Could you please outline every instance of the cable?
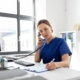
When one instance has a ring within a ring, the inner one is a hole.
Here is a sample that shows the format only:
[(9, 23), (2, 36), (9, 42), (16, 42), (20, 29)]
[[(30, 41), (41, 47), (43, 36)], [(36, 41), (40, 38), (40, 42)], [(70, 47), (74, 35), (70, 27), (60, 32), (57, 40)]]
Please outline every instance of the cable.
[[(34, 51), (29, 54), (16, 59), (15, 60), (21, 59), (33, 54), (34, 53), (42, 47), (42, 46), (38, 48)], [(12, 67), (14, 66), (4, 67), (3, 65), (2, 69), (4, 70), (7, 69), (11, 67)], [(18, 69), (19, 67), (15, 68), (12, 69)], [(2, 63), (4, 64), (4, 58)]]
[(39, 50), (42, 46), (38, 48), (34, 51), (29, 54), (16, 59), (16, 60), (21, 59), (33, 54), (34, 53)]
[[(34, 51), (29, 54), (16, 59), (15, 60), (21, 59), (33, 54), (34, 53), (39, 50), (42, 46), (38, 48)], [(45, 40), (44, 38), (43, 41), (43, 45), (45, 41)]]

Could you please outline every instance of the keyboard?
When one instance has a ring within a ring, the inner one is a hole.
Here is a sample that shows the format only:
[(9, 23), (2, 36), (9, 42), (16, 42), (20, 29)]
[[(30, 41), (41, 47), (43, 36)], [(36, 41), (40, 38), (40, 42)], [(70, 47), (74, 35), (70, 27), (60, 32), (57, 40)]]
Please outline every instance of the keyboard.
[(19, 60), (14, 60), (15, 63), (25, 66), (34, 66), (35, 64), (30, 62)]

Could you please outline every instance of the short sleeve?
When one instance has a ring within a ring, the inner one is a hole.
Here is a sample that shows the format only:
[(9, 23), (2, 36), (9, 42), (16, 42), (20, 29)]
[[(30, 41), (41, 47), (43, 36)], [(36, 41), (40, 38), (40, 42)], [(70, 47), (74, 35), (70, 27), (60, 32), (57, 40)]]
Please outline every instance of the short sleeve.
[(64, 39), (62, 39), (62, 42), (59, 49), (61, 56), (67, 53), (70, 55), (68, 56), (72, 55), (72, 54), (68, 46), (68, 45)]

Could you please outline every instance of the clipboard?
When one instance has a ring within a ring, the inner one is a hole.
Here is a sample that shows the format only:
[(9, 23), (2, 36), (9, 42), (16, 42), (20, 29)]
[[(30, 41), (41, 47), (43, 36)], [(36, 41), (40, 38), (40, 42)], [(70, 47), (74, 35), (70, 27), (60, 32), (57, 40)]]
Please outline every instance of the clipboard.
[(23, 69), (31, 72), (40, 73), (48, 71), (48, 70), (39, 71), (35, 70), (27, 69)]
[(40, 73), (48, 71), (48, 69), (46, 69), (45, 65), (37, 65), (23, 69), (31, 72)]

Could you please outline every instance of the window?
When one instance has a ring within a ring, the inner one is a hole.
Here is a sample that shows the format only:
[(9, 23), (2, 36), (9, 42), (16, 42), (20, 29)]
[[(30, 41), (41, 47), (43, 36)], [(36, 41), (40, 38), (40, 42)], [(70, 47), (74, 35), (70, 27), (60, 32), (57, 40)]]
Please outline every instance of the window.
[(20, 0), (20, 14), (22, 15), (33, 16), (33, 0)]
[(0, 44), (1, 50), (0, 54), (9, 54), (22, 53), (22, 52), (26, 53), (30, 51), (33, 51), (34, 50), (34, 46), (37, 44), (34, 44), (36, 39), (34, 37), (35, 33), (34, 35), (35, 28), (35, 24), (34, 20), (35, 22), (34, 13), (35, 15), (34, 11), (35, 7), (34, 9), (35, 0), (0, 0)]
[(0, 17), (0, 41), (1, 51), (17, 51), (17, 20), (13, 18)]
[(21, 51), (25, 51), (28, 50), (33, 51), (34, 46), (33, 43), (34, 39), (33, 38), (33, 22), (32, 21), (20, 20), (20, 26), (21, 24), (20, 31), (20, 49)]
[(0, 12), (8, 13), (17, 14), (17, 0), (0, 0)]

